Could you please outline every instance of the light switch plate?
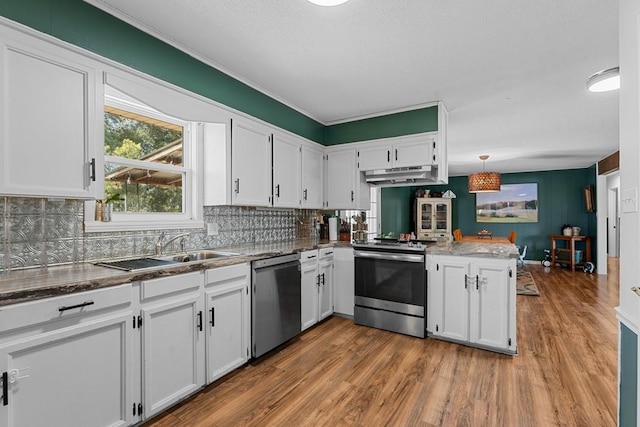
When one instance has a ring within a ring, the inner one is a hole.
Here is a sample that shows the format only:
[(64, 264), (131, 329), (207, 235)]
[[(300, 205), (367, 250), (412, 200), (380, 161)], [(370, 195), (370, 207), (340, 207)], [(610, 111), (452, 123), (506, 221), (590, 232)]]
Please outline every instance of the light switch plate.
[(629, 213), (638, 212), (638, 191), (637, 187), (633, 187), (635, 188), (631, 188), (623, 190), (621, 201), (622, 209), (622, 213)]
[(216, 222), (212, 223), (207, 223), (207, 235), (210, 236), (215, 236), (219, 234), (219, 227), (218, 223), (214, 223)]

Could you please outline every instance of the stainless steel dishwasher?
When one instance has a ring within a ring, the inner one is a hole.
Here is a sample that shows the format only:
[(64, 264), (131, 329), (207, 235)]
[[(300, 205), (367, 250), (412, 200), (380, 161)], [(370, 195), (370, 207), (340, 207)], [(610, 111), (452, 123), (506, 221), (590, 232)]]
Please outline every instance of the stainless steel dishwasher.
[(291, 254), (252, 262), (252, 356), (257, 357), (261, 356), (299, 334), (301, 330), (301, 279), (300, 254)]

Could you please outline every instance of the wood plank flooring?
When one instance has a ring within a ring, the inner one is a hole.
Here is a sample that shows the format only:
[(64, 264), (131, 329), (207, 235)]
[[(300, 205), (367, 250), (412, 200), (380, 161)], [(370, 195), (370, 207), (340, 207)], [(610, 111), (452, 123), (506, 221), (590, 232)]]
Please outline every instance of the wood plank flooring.
[(617, 418), (617, 324), (613, 308), (618, 305), (618, 278), (617, 259), (610, 259), (608, 277), (559, 268), (545, 269), (539, 265), (527, 265), (523, 268), (532, 273), (542, 296), (517, 296), (518, 356), (507, 356), (428, 338), (424, 340), (355, 325), (350, 320), (333, 317), (307, 331), (287, 346), (230, 374), (189, 399), (146, 423), (144, 427), (185, 426), (342, 426), (615, 426)]

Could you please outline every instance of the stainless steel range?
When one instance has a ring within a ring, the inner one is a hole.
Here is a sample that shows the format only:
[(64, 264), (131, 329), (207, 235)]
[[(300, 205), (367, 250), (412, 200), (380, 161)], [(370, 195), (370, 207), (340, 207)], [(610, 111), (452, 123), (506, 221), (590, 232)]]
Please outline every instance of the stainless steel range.
[(401, 243), (396, 241), (378, 241), (374, 243), (353, 245), (355, 260), (355, 299), (354, 320), (356, 324), (364, 325), (423, 338), (426, 336), (426, 296), (427, 278), (425, 266), (425, 254), (426, 242)]

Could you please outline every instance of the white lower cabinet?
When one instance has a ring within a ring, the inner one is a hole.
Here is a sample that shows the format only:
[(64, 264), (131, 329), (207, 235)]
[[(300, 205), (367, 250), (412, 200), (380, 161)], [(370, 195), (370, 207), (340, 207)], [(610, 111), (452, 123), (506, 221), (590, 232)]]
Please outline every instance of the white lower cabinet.
[(301, 329), (304, 330), (333, 314), (333, 293), (334, 273), (333, 248), (321, 248), (323, 249), (306, 251), (301, 253), (301, 278)]
[(429, 255), (427, 265), (429, 270), (428, 291), (428, 330), (433, 337), (460, 342), (483, 348), (509, 353), (515, 353), (517, 349), (516, 334), (516, 270), (515, 259), (495, 259), (457, 256)]
[(319, 291), (320, 277), (318, 273), (318, 249), (307, 251), (301, 253), (301, 330), (303, 331), (318, 322), (319, 318)]
[(0, 369), (3, 379), (0, 412), (0, 425), (9, 427), (56, 426), (72, 427), (105, 426), (126, 426), (134, 423), (137, 409), (133, 392), (132, 357), (133, 340), (131, 296), (131, 284), (20, 304), (0, 308)]
[(334, 267), (333, 248), (324, 248), (319, 250), (318, 273), (320, 278), (319, 293), (319, 320), (322, 320), (333, 314), (334, 307), (333, 302), (334, 272)]
[(334, 296), (334, 312), (340, 314), (350, 316), (354, 316), (355, 296), (355, 292), (354, 259), (353, 248), (346, 248), (336, 247), (334, 250), (334, 284), (333, 288)]
[(249, 357), (251, 318), (251, 304), (249, 290), (251, 273), (250, 264), (246, 263), (236, 265), (207, 270), (206, 274), (205, 289), (206, 322), (204, 326), (206, 333), (207, 383), (212, 382), (247, 362)]
[(142, 350), (142, 373), (143, 419), (153, 416), (201, 388), (205, 382), (204, 356), (205, 352), (205, 338), (202, 330), (203, 318), (203, 272), (195, 272), (140, 282), (141, 308), (141, 321), (137, 325), (141, 330)]

